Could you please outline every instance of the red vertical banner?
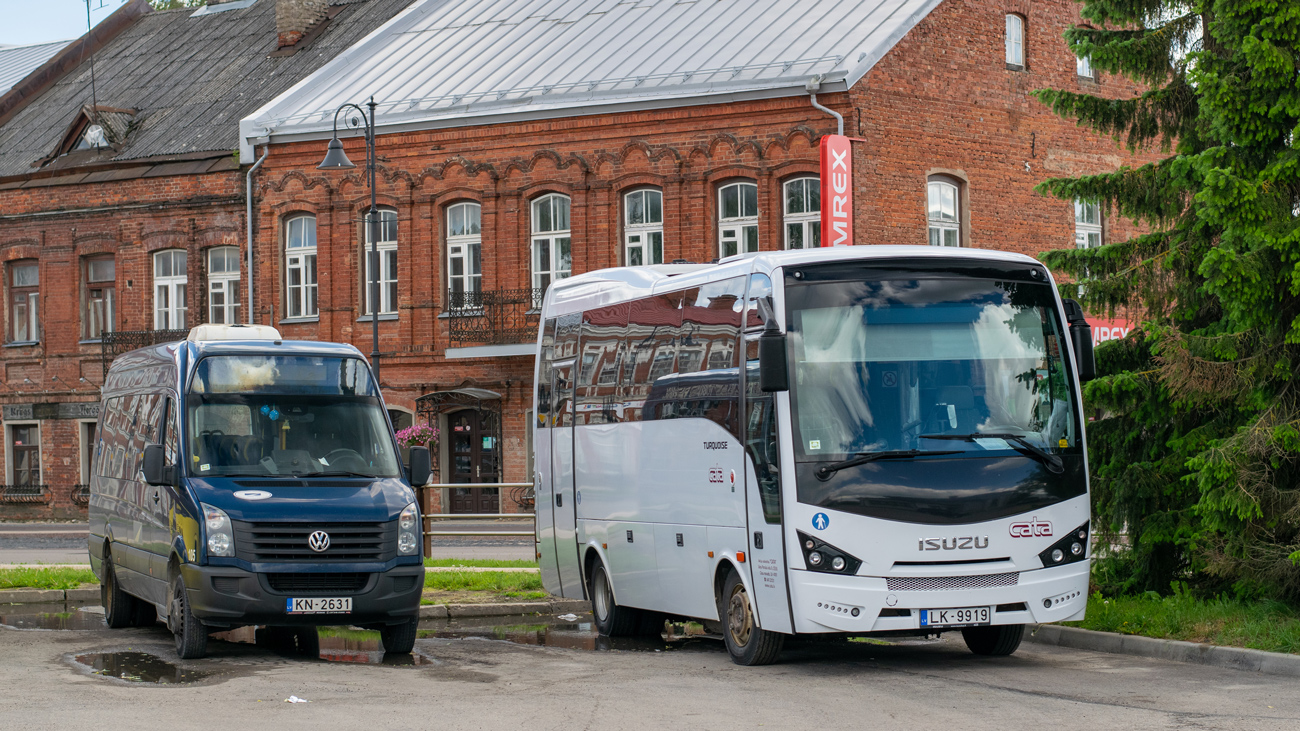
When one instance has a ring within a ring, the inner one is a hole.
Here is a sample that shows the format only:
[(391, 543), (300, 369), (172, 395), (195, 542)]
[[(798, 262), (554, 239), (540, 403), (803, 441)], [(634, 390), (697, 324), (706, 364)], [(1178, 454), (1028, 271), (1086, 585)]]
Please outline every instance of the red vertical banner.
[(853, 245), (852, 196), (852, 163), (850, 138), (840, 135), (825, 135), (820, 139), (821, 246), (840, 246)]

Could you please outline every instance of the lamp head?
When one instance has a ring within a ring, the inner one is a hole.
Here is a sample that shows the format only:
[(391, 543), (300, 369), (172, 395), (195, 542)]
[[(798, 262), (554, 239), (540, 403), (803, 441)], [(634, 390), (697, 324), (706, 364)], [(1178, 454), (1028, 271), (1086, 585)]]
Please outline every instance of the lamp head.
[(355, 168), (346, 155), (340, 140), (335, 136), (329, 142), (326, 156), (318, 168), (324, 170), (342, 170)]

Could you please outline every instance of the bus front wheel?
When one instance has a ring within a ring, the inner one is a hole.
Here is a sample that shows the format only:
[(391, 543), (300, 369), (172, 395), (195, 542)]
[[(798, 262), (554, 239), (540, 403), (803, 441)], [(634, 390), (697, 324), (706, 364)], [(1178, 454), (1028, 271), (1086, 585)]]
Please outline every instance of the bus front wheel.
[(990, 656), (1007, 656), (1013, 654), (1021, 643), (1024, 631), (1024, 625), (1000, 625), (996, 626), (978, 627), (961, 630), (963, 637), (968, 647), (974, 654)]
[(733, 571), (727, 575), (722, 596), (723, 633), (726, 645), (734, 663), (747, 666), (771, 664), (776, 661), (783, 646), (784, 635), (759, 628), (755, 620), (751, 602), (746, 589), (738, 574)]
[(589, 586), (591, 590), (593, 614), (599, 634), (612, 637), (629, 636), (636, 634), (639, 628), (640, 618), (638, 611), (631, 608), (618, 606), (615, 600), (606, 570), (602, 562), (596, 560), (592, 566)]

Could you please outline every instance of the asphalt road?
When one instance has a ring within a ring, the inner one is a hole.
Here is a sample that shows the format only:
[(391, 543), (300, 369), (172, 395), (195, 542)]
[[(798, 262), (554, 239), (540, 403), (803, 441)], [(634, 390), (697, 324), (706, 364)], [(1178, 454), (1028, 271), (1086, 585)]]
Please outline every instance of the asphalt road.
[[(377, 642), (353, 631), (323, 641), (322, 655), (342, 662), (292, 658), (253, 644), (213, 640), (210, 659), (181, 663), (164, 629), (0, 630), (0, 716), (6, 729), (104, 728), (108, 729), (263, 728), (616, 729), (625, 728), (960, 729), (1294, 729), (1300, 726), (1300, 698), (1294, 679), (1028, 644), (1009, 659), (971, 656), (957, 636), (884, 645), (851, 642), (805, 643), (785, 652), (779, 665), (759, 668), (736, 667), (714, 639), (623, 641), (606, 650), (589, 630), (589, 616), (572, 621), (515, 618), (482, 625), (427, 624), (415, 656), (390, 657), (407, 665), (381, 665)], [(177, 664), (195, 682), (168, 686), (108, 677), (145, 671), (110, 666), (99, 676), (76, 656), (131, 648)], [(96, 616), (76, 611), (55, 622), (93, 627)], [(24, 623), (12, 614), (0, 617), (0, 624)], [(304, 704), (283, 702), (292, 695), (310, 701)]]

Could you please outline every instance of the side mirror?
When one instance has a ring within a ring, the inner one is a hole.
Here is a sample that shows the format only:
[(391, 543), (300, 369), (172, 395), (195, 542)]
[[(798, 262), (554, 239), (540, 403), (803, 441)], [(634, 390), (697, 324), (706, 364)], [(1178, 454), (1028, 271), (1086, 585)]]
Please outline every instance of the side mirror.
[(418, 487), (427, 483), (431, 476), (431, 457), (427, 447), (419, 446), (414, 446), (409, 449), (410, 459), (410, 482), (413, 487)]
[(1063, 303), (1069, 325), (1070, 335), (1076, 362), (1076, 368), (1080, 382), (1086, 382), (1096, 378), (1096, 368), (1091, 331), (1091, 327), (1085, 318), (1081, 307), (1075, 300), (1065, 299)]
[(173, 483), (174, 469), (166, 465), (165, 454), (163, 446), (159, 444), (150, 444), (145, 447), (143, 452), (142, 469), (145, 481), (148, 485), (169, 485)]
[(761, 391), (769, 393), (789, 390), (786, 335), (773, 330), (768, 330), (759, 339), (759, 378)]

